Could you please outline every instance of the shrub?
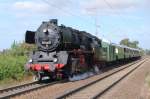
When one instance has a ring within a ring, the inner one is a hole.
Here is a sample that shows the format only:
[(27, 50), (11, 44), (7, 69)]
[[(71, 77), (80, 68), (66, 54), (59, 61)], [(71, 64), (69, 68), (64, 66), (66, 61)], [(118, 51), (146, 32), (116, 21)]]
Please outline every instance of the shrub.
[(24, 77), (25, 73), (24, 66), (27, 61), (28, 53), (34, 49), (35, 49), (35, 46), (33, 45), (28, 45), (24, 43), (20, 43), (18, 44), (14, 42), (12, 45), (12, 47), (10, 49), (6, 50), (1, 53), (0, 54), (0, 80), (3, 80), (7, 78), (8, 79), (20, 80)]

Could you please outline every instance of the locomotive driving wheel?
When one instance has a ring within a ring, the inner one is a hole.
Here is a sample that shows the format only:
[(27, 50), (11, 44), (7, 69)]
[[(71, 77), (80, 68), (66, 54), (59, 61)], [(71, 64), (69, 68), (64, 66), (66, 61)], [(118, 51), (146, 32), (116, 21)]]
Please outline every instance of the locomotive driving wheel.
[(41, 73), (37, 72), (35, 76), (33, 78), (34, 81), (38, 81), (41, 82), (42, 81), (42, 77), (43, 77)]
[(64, 74), (65, 74), (67, 78), (72, 77), (76, 74), (77, 74), (77, 71), (76, 71), (79, 64), (79, 58), (75, 57), (72, 55), (70, 55), (68, 59), (69, 59), (67, 65), (69, 65), (65, 67), (65, 71)]
[(81, 73), (87, 69), (87, 68), (84, 57), (74, 57), (76, 58), (72, 57), (71, 59), (70, 70), (71, 71), (70, 74), (72, 78), (75, 74), (76, 75), (81, 74)]
[(72, 58), (71, 61), (72, 59), (71, 66), (71, 76), (78, 74), (78, 70), (79, 62), (79, 58)]

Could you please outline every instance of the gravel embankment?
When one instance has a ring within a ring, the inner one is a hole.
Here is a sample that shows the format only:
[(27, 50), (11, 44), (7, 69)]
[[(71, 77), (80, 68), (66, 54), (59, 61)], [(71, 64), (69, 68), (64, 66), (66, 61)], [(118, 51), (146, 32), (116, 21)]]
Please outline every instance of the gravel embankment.
[(112, 75), (111, 76), (100, 81), (95, 84), (92, 85), (78, 92), (67, 98), (68, 99), (80, 99), (78, 98), (92, 99), (93, 97), (101, 92), (106, 89), (114, 83), (116, 82), (129, 72), (138, 66), (138, 64), (134, 64), (136, 65), (132, 65), (132, 66), (125, 69)]
[(150, 89), (149, 91), (148, 86), (145, 81), (146, 75), (149, 71), (150, 73), (150, 58), (149, 61), (148, 61), (145, 63), (139, 68), (132, 73), (126, 78), (124, 79), (118, 84), (113, 88), (107, 92), (108, 93), (104, 95), (99, 99), (150, 99)]

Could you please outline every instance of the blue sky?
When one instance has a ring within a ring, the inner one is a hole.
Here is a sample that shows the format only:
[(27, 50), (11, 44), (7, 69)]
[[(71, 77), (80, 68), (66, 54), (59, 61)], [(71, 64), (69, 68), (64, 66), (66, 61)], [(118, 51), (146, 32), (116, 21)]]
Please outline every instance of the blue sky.
[(25, 31), (28, 30), (36, 30), (41, 23), (43, 21), (47, 21), (52, 18), (58, 18), (59, 22), (59, 24), (64, 24), (64, 25), (73, 27), (80, 30), (84, 30), (91, 33), (91, 34), (95, 34), (96, 28), (95, 23), (95, 19), (97, 19), (98, 30), (98, 34), (99, 38), (105, 38), (112, 42), (117, 43), (122, 39), (124, 38), (128, 38), (132, 40), (138, 40), (140, 43), (140, 47), (150, 49), (150, 43), (149, 45), (150, 39), (150, 21), (149, 19), (150, 15), (150, 11), (149, 13), (150, 7), (149, 8), (150, 3), (149, 0), (1, 0), (0, 3), (0, 23), (1, 21), (0, 28), (0, 50), (2, 50), (10, 47), (14, 40), (20, 42), (24, 40)]

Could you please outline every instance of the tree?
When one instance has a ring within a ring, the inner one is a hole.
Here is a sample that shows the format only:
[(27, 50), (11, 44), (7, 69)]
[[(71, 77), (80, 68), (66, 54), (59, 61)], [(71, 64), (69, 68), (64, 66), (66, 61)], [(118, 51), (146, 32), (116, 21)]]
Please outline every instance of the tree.
[(146, 55), (150, 55), (150, 50), (146, 49), (145, 51)]
[(126, 38), (120, 41), (120, 45), (124, 45), (129, 46), (129, 40), (130, 39)]
[(127, 38), (124, 39), (120, 41), (120, 45), (123, 45), (134, 48), (140, 48), (138, 46), (139, 42), (137, 41), (131, 41)]
[(134, 41), (132, 42), (133, 48), (138, 48), (139, 41), (138, 43), (138, 41)]

